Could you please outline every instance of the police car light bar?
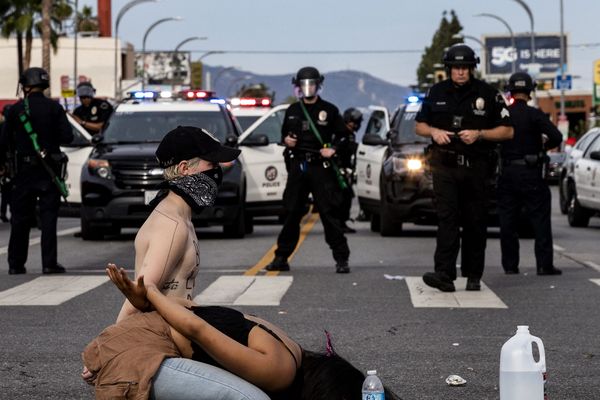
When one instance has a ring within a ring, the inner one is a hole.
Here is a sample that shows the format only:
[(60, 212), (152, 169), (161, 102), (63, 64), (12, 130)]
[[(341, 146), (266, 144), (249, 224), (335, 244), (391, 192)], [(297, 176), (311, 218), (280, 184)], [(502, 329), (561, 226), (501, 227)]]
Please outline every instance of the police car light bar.
[(134, 92), (129, 92), (129, 94), (131, 98), (140, 99), (153, 99), (159, 96), (159, 92), (151, 91), (132, 91)]
[(210, 91), (202, 90), (187, 90), (182, 92), (181, 93), (182, 97), (189, 100), (201, 99), (202, 100), (209, 99), (214, 97), (214, 92)]
[(233, 98), (229, 101), (232, 106), (251, 107), (269, 107), (271, 104), (271, 98)]
[(419, 96), (415, 95), (409, 95), (407, 99), (408, 103), (419, 103), (420, 101), (420, 100)]

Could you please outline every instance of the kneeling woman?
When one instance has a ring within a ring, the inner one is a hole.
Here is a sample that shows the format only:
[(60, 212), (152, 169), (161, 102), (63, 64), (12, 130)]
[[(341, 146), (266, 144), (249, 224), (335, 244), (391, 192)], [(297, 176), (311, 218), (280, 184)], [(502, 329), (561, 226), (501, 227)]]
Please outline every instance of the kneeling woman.
[[(334, 353), (328, 341), (328, 350), (326, 355), (304, 350), (278, 327), (262, 319), (223, 307), (200, 307), (189, 301), (165, 296), (154, 286), (145, 286), (141, 275), (135, 283), (128, 278), (126, 272), (111, 264), (106, 270), (112, 281), (135, 307), (144, 312), (134, 315), (107, 328), (87, 346), (83, 354), (84, 365), (93, 373), (97, 397), (104, 398), (129, 398), (134, 392), (147, 398), (152, 378), (165, 358), (182, 357), (204, 362), (225, 369), (262, 389), (273, 399), (304, 399), (309, 400), (360, 399), (364, 375), (348, 362)], [(399, 399), (396, 395), (386, 389), (386, 400)]]

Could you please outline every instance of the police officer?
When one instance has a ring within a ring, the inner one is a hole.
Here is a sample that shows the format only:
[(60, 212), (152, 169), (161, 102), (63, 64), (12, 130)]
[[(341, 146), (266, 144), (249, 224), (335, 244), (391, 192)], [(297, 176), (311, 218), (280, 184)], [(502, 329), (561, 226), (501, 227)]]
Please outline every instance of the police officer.
[(507, 274), (519, 274), (519, 244), (517, 230), (523, 206), (532, 225), (535, 235), (535, 254), (538, 275), (558, 275), (562, 272), (553, 266), (553, 243), (551, 225), (551, 194), (542, 172), (546, 156), (545, 150), (558, 146), (562, 140), (562, 135), (543, 112), (536, 108), (526, 105), (535, 86), (532, 79), (527, 73), (517, 72), (510, 77), (507, 88), (515, 102), (509, 107), (514, 129), (514, 139), (501, 143), (501, 155), (503, 167), (498, 186), (498, 206), (501, 234), (502, 266)]
[[(455, 291), (456, 263), (459, 249), (461, 249), (461, 275), (467, 278), (466, 290), (480, 290), (480, 281), (484, 269), (487, 223), (486, 190), (485, 180), (493, 166), (490, 161), (496, 142), (512, 138), (513, 132), (507, 106), (502, 95), (488, 84), (475, 78), (473, 74), (479, 59), (471, 48), (463, 44), (457, 44), (450, 47), (444, 56), (443, 61), (449, 78), (436, 84), (430, 89), (416, 118), (416, 134), (431, 138), (430, 160), (438, 221), (437, 242), (434, 258), (434, 272), (424, 273), (423, 280), (427, 285), (447, 292)], [(462, 225), (462, 247), (460, 229)]]
[(93, 135), (101, 132), (106, 122), (109, 118), (113, 111), (112, 105), (106, 101), (95, 97), (96, 90), (90, 82), (82, 82), (77, 86), (76, 93), (80, 100), (81, 105), (75, 109), (72, 115), (75, 120), (91, 134)]
[[(2, 176), (0, 176), (0, 220), (5, 223), (9, 222), (7, 215), (8, 204), (10, 203), (10, 196), (12, 188), (11, 178), (7, 172)], [(0, 124), (0, 132), (1, 134), (9, 109), (10, 111), (11, 105), (6, 104), (3, 109)]]
[(340, 168), (343, 173), (347, 183), (347, 187), (343, 191), (343, 201), (340, 210), (340, 215), (345, 233), (354, 233), (357, 231), (347, 225), (347, 221), (351, 220), (351, 211), (352, 201), (354, 194), (352, 187), (354, 179), (356, 161), (355, 159), (357, 147), (356, 138), (356, 133), (360, 128), (363, 118), (362, 112), (356, 108), (350, 107), (344, 111), (343, 116), (344, 121), (348, 130), (348, 135), (341, 140), (349, 142), (344, 146), (344, 151), (339, 153), (339, 164)]
[(324, 227), (326, 241), (332, 250), (336, 265), (336, 273), (350, 273), (348, 262), (350, 253), (344, 233), (338, 210), (342, 202), (342, 180), (334, 160), (337, 151), (336, 146), (338, 142), (342, 148), (345, 143), (341, 139), (347, 135), (347, 129), (337, 107), (330, 103), (321, 99), (318, 93), (324, 79), (315, 67), (305, 67), (300, 69), (292, 80), (300, 99), (287, 109), (282, 128), (282, 142), (286, 147), (286, 156), (288, 168), (288, 177), (283, 198), (286, 214), (284, 225), (278, 237), (278, 242), (274, 260), (265, 268), (270, 271), (289, 271), (289, 265), (287, 260), (294, 250), (299, 239), (301, 219), (306, 212), (306, 205), (309, 193), (312, 194)]
[(44, 69), (35, 67), (24, 71), (19, 80), (25, 98), (17, 103), (9, 110), (0, 138), (0, 155), (5, 158), (6, 150), (11, 149), (16, 165), (11, 200), (11, 231), (8, 249), (9, 274), (26, 274), (25, 264), (27, 259), (29, 245), (30, 221), (35, 218), (36, 202), (39, 207), (41, 226), (42, 270), (44, 274), (65, 272), (64, 268), (57, 262), (57, 221), (60, 202), (60, 192), (53, 182), (34, 148), (32, 140), (25, 128), (22, 117), (30, 123), (46, 163), (54, 168), (54, 160), (60, 152), (59, 145), (70, 143), (73, 139), (73, 133), (65, 112), (58, 103), (46, 97), (43, 92), (49, 85), (49, 75)]

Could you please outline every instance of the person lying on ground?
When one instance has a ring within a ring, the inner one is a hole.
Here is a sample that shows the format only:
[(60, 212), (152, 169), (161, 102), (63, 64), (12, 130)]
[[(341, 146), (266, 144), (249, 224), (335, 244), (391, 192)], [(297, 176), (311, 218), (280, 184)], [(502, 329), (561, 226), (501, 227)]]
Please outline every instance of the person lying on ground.
[[(165, 296), (153, 285), (144, 284), (144, 276), (139, 276), (136, 283), (129, 279), (125, 270), (109, 263), (107, 272), (111, 280), (134, 306), (143, 313), (135, 314), (107, 328), (87, 346), (82, 355), (86, 367), (95, 374), (94, 379), (97, 394), (123, 382), (135, 383), (137, 389), (151, 391), (151, 378), (165, 357), (184, 357), (214, 365), (229, 371), (265, 391), (272, 400), (282, 399), (291, 400), (360, 399), (364, 374), (347, 361), (335, 353), (329, 339), (326, 354), (304, 350), (280, 328), (264, 319), (242, 313), (230, 308), (214, 306), (199, 306), (188, 300)], [(386, 388), (386, 400), (400, 399), (391, 391)], [(138, 362), (142, 354), (145, 363)]]

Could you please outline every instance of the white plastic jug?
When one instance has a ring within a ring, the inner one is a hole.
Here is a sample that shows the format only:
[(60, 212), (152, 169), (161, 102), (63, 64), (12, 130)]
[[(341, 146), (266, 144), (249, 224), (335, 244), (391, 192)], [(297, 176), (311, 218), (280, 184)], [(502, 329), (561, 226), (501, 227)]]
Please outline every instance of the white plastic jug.
[[(518, 326), (516, 334), (504, 344), (501, 351), (500, 364), (500, 400), (544, 400), (544, 388), (546, 367), (544, 346), (540, 338), (530, 335), (528, 326)], [(536, 362), (533, 355), (533, 343), (537, 343), (539, 354), (539, 361)]]

